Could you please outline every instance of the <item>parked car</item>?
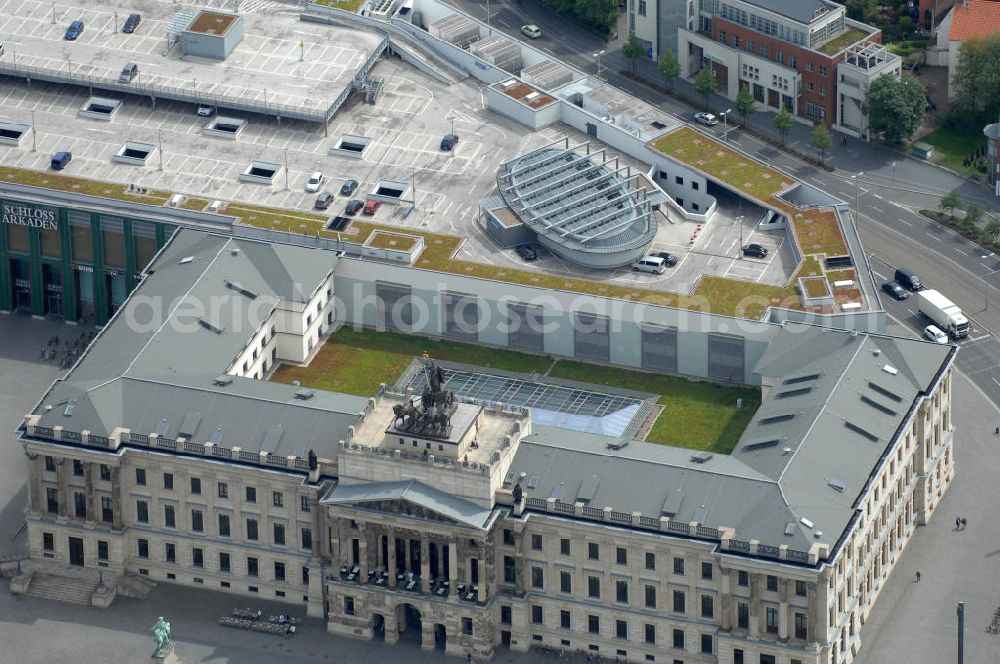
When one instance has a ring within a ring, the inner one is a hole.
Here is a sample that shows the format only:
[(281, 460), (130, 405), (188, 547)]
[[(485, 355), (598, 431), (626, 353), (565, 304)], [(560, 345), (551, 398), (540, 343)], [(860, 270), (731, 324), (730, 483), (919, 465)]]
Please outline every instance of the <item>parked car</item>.
[(359, 210), (361, 210), (364, 204), (361, 200), (353, 199), (348, 202), (345, 208), (345, 215), (352, 216), (356, 215)]
[(521, 30), (522, 34), (531, 39), (536, 39), (542, 36), (542, 30), (536, 25), (532, 24), (522, 25)]
[(351, 179), (345, 181), (340, 190), (340, 194), (346, 196), (350, 196), (355, 192), (359, 185), (358, 181)]
[(311, 193), (317, 192), (325, 181), (325, 178), (322, 172), (316, 171), (310, 176), (305, 186), (305, 191)]
[(64, 35), (64, 39), (69, 41), (76, 40), (82, 33), (84, 29), (84, 23), (79, 20), (74, 20), (69, 26)]
[(447, 134), (442, 138), (440, 146), (441, 150), (447, 151), (451, 151), (455, 147), (459, 140), (458, 135), (454, 134)]
[(330, 207), (335, 198), (333, 194), (329, 192), (322, 192), (317, 198), (314, 205), (314, 209), (324, 210)]
[(53, 155), (50, 165), (52, 170), (63, 170), (72, 158), (72, 153), (67, 151), (60, 151)]
[(210, 117), (215, 114), (216, 110), (215, 106), (211, 104), (199, 104), (197, 111), (197, 115), (201, 117)]
[(131, 13), (126, 19), (122, 27), (122, 32), (130, 34), (135, 32), (141, 20), (141, 15), (137, 13)]
[(705, 112), (700, 112), (695, 114), (695, 120), (699, 123), (708, 126), (713, 126), (717, 125), (719, 121), (717, 117), (713, 114)]
[(529, 245), (518, 245), (515, 249), (515, 251), (524, 261), (528, 262), (536, 260), (538, 256), (534, 248)]
[(742, 248), (743, 255), (762, 259), (766, 257), (768, 253), (768, 250), (760, 244), (753, 243), (745, 246)]
[(368, 200), (364, 203), (363, 212), (364, 214), (370, 216), (374, 215), (380, 207), (380, 201), (376, 200)]
[(910, 296), (909, 292), (893, 280), (892, 282), (883, 283), (882, 290), (898, 301), (905, 300)]
[(949, 341), (948, 335), (935, 325), (929, 325), (923, 329), (924, 337), (933, 342), (939, 344), (947, 344)]
[(632, 263), (632, 270), (652, 273), (657, 274), (663, 274), (666, 268), (665, 260), (658, 256), (648, 255)]
[(674, 255), (668, 252), (652, 252), (651, 255), (659, 258), (663, 259), (664, 263), (666, 267), (671, 267), (675, 266), (678, 262), (678, 258)]
[(118, 81), (120, 83), (131, 83), (139, 74), (139, 69), (138, 64), (133, 62), (124, 66), (120, 73)]

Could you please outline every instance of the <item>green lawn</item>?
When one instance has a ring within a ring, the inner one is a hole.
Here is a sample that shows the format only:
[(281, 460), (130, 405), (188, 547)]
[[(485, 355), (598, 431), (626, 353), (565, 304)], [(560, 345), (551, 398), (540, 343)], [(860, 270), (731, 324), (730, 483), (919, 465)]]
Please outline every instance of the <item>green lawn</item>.
[[(651, 442), (729, 455), (760, 404), (760, 390), (754, 388), (727, 386), (705, 381), (696, 381), (678, 376), (649, 373), (561, 360), (548, 375), (582, 382), (647, 392), (660, 395), (659, 403), (665, 407), (645, 439)], [(743, 407), (739, 410), (734, 406), (737, 398), (743, 398)]]
[(855, 28), (849, 28), (846, 32), (820, 46), (817, 50), (827, 55), (832, 56), (851, 45), (865, 38), (868, 33)]
[(975, 168), (963, 165), (963, 161), (985, 143), (985, 138), (980, 127), (968, 125), (960, 127), (943, 127), (917, 140), (933, 145), (935, 152), (933, 160), (958, 172), (968, 175), (975, 175), (979, 173)]
[(551, 358), (463, 343), (431, 339), (392, 332), (378, 332), (369, 329), (355, 330), (345, 326), (333, 334), (308, 367), (282, 366), (271, 379), (286, 384), (298, 379), (305, 386), (369, 397), (376, 393), (381, 382), (391, 386), (415, 357), (427, 352), (432, 358), (525, 373), (537, 372), (544, 373), (552, 363)]
[(363, 4), (364, 0), (312, 0), (318, 4), (350, 12), (356, 12), (361, 5)]

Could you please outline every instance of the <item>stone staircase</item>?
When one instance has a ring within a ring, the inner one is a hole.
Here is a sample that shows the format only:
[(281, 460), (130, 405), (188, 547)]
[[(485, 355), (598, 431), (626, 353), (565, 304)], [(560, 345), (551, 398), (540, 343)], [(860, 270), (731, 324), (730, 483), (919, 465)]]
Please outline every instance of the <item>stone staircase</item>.
[(60, 576), (43, 572), (34, 572), (25, 594), (34, 597), (89, 606), (92, 604), (92, 598), (97, 587), (97, 581), (92, 579)]

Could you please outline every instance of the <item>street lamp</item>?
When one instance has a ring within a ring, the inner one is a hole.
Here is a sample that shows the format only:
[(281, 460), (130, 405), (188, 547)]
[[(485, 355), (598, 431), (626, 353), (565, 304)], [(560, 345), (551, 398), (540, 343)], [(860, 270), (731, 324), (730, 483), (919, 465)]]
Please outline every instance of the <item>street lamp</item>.
[(863, 174), (863, 172), (859, 172), (851, 177), (855, 182), (855, 203), (854, 218), (855, 224), (860, 224), (859, 213), (859, 200), (860, 182), (860, 178)]
[(720, 113), (722, 115), (724, 122), (724, 127), (723, 142), (727, 142), (728, 128), (728, 113), (730, 113), (732, 109), (730, 108)]
[(739, 225), (740, 237), (740, 257), (743, 257), (742, 250), (743, 245), (744, 247), (743, 232), (743, 228), (744, 214), (739, 214), (737, 220)]
[(158, 129), (158, 145), (159, 165), (159, 169), (162, 173), (163, 169), (163, 159), (162, 136), (162, 129)]
[(597, 76), (600, 80), (602, 71), (601, 57), (607, 52), (603, 49), (598, 52), (592, 55), (597, 59)]
[(454, 125), (455, 120), (455, 116), (451, 114), (449, 114), (446, 119), (450, 121), (450, 134), (453, 135), (455, 134)]
[(32, 128), (31, 126), (32, 134), (32, 152), (36, 152), (37, 150), (36, 136), (35, 119), (35, 111), (30, 109)]
[(284, 167), (285, 181), (285, 190), (288, 191), (289, 189), (289, 179), (287, 157), (287, 152), (288, 152), (287, 148), (283, 148)]

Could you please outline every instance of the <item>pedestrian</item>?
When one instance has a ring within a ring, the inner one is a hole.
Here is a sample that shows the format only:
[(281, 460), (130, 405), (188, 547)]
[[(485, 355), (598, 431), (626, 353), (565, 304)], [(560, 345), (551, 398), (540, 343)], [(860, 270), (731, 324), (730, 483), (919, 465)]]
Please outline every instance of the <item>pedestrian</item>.
[(916, 581), (916, 582), (920, 582), (921, 578), (921, 574), (920, 571), (916, 571), (915, 575)]
[(956, 517), (955, 522), (956, 526), (956, 530), (960, 529), (961, 525), (961, 518), (957, 516)]
[(964, 517), (962, 517), (961, 520), (962, 529), (964, 530), (967, 526), (967, 519)]

